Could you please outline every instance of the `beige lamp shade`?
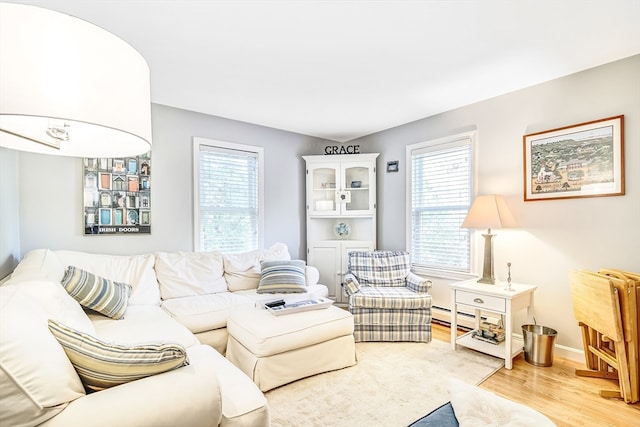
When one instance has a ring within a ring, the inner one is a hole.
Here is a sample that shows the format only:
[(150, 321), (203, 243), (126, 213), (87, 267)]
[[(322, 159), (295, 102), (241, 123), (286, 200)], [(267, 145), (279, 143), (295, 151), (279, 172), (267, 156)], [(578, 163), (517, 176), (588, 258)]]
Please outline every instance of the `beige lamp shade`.
[(466, 217), (461, 226), (463, 228), (469, 228), (480, 229), (485, 228), (489, 229), (496, 228), (500, 228), (517, 227), (517, 223), (502, 196), (496, 195), (481, 195), (476, 197)]
[(503, 198), (498, 195), (482, 195), (476, 197), (466, 217), (460, 228), (487, 228), (488, 232), (483, 234), (484, 240), (483, 275), (478, 281), (479, 283), (490, 284), (495, 284), (494, 266), (493, 257), (493, 239), (495, 235), (491, 234), (491, 228), (497, 228), (516, 227), (517, 223), (507, 206)]
[(0, 146), (12, 149), (49, 154), (84, 157), (117, 157), (141, 154), (150, 150), (152, 142), (151, 138), (150, 81), (148, 64), (138, 52), (118, 37), (94, 25), (71, 16), (39, 7), (17, 4), (0, 3)]

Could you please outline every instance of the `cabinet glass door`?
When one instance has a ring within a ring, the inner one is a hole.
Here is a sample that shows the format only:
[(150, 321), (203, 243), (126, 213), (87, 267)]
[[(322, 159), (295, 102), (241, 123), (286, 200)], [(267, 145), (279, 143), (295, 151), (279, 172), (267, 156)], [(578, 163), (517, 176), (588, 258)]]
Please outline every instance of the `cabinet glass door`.
[(310, 196), (308, 209), (312, 215), (333, 215), (337, 214), (339, 210), (339, 206), (336, 202), (336, 192), (340, 185), (339, 180), (339, 170), (337, 165), (313, 165), (308, 168), (309, 179), (307, 180), (308, 186), (307, 191)]
[(369, 214), (373, 212), (374, 208), (373, 195), (375, 191), (375, 177), (374, 172), (371, 166), (367, 164), (362, 164), (355, 163), (344, 165), (342, 170), (343, 174), (343, 179), (342, 179), (344, 190), (348, 194), (347, 201), (341, 205), (343, 214)]

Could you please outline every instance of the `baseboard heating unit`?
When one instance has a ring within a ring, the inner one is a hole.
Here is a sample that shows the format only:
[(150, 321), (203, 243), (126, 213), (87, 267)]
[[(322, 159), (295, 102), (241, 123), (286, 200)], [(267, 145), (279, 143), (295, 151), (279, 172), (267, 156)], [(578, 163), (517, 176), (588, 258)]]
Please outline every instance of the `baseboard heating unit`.
[[(449, 308), (438, 306), (432, 306), (432, 321), (436, 323), (448, 326), (452, 325), (451, 324), (451, 309)], [(475, 325), (475, 315), (466, 312), (458, 311), (457, 325), (459, 329), (470, 330), (474, 329)]]

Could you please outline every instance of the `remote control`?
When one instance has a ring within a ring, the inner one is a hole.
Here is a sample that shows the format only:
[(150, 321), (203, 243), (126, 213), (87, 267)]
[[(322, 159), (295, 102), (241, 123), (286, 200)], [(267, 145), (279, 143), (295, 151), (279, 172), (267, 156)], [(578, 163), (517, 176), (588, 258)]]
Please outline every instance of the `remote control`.
[(268, 302), (264, 304), (267, 307), (272, 308), (280, 306), (285, 305), (285, 301), (281, 299), (282, 300), (279, 300)]

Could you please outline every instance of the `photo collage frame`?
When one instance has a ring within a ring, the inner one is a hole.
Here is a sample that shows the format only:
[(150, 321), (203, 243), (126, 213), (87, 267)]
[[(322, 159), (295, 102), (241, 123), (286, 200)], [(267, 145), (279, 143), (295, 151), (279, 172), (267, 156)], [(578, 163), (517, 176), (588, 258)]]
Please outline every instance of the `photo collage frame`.
[(83, 187), (84, 235), (93, 235), (151, 234), (151, 165), (150, 152), (139, 156), (123, 158), (83, 158)]

